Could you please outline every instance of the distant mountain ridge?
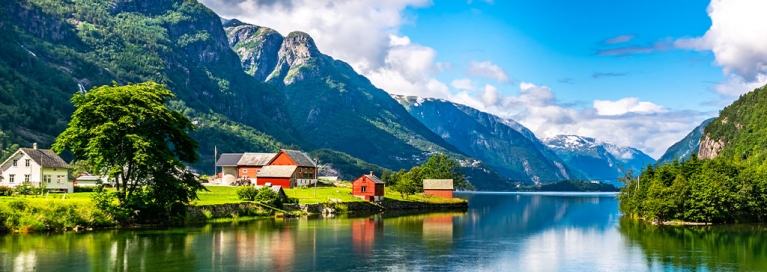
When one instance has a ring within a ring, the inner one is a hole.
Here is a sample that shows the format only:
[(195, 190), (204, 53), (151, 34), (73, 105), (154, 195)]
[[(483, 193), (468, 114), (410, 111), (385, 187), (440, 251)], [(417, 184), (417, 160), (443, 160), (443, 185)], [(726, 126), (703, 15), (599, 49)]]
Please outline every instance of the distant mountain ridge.
[(668, 148), (666, 152), (656, 161), (660, 164), (669, 163), (675, 159), (682, 160), (686, 160), (694, 153), (698, 153), (700, 141), (705, 129), (715, 118), (711, 118), (704, 121), (689, 133), (682, 139)]
[(518, 181), (539, 183), (544, 182), (551, 182), (575, 178), (575, 176), (560, 158), (539, 141), (529, 130), (512, 120), (507, 120), (494, 115), (483, 112), (473, 108), (441, 99), (425, 98), (413, 96), (391, 95), (401, 104), (416, 118), (434, 132), (466, 154), (486, 162), (504, 176)]
[(592, 138), (574, 135), (559, 135), (541, 140), (550, 148), (562, 158), (570, 168), (579, 171), (589, 179), (607, 182), (618, 185), (621, 185), (616, 179), (622, 175), (620, 167), (626, 170), (640, 171), (648, 164), (653, 164), (655, 160), (641, 151), (635, 148), (615, 145)]

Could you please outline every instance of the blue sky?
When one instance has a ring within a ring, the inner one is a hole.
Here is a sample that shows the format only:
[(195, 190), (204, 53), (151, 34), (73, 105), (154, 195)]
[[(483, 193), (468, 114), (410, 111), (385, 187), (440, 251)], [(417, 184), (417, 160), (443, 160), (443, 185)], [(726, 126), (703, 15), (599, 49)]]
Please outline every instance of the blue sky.
[(767, 84), (767, 27), (762, 20), (767, 0), (656, 1), (593, 0), (589, 1), (554, 0), (518, 1), (480, 0), (458, 1), (406, 0), (369, 1), (341, 0), (199, 0), (221, 16), (272, 28), (285, 35), (293, 31), (302, 31), (311, 35), (322, 52), (348, 63), (378, 87), (390, 93), (440, 98), (467, 105), (523, 124), (542, 138), (563, 134), (574, 134), (638, 148), (656, 158), (705, 119), (712, 117), (741, 94)]
[[(719, 99), (708, 89), (723, 78), (721, 69), (713, 65), (713, 53), (670, 49), (648, 53), (600, 55), (610, 49), (651, 46), (658, 42), (669, 42), (676, 38), (702, 36), (712, 23), (706, 12), (707, 1), (642, 1), (641, 5), (634, 1), (548, 1), (498, 1), (491, 4), (481, 1), (466, 2), (450, 1), (435, 2), (432, 7), (408, 10), (413, 22), (402, 27), (400, 31), (414, 42), (434, 48), (439, 53), (436, 60), (462, 66), (473, 60), (488, 60), (504, 68), (512, 79), (512, 83), (497, 86), (503, 93), (519, 91), (513, 84), (523, 81), (551, 86), (563, 102), (590, 104), (594, 99), (616, 100), (631, 95), (672, 109), (693, 109), (703, 111), (717, 111), (719, 107), (703, 106), (703, 103)], [(441, 80), (449, 82), (454, 78), (464, 77), (463, 71), (455, 69), (437, 76)], [(605, 44), (607, 39), (623, 36), (628, 41)]]

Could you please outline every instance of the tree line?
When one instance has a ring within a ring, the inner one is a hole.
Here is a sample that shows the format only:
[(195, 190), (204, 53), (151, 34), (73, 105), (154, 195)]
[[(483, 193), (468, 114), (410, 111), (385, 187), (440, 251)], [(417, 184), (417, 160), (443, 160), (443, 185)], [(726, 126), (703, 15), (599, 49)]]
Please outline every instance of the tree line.
[(699, 160), (696, 153), (684, 161), (675, 160), (668, 164), (657, 166), (649, 165), (636, 177), (629, 171), (621, 180), (625, 186), (621, 190), (618, 195), (620, 211), (629, 216), (658, 222), (673, 221), (724, 223), (749, 222), (764, 222), (767, 209), (767, 162), (738, 158), (730, 159), (722, 156), (709, 160)]
[(459, 163), (445, 154), (440, 153), (432, 156), (424, 163), (418, 166), (414, 166), (408, 171), (402, 169), (396, 172), (390, 172), (386, 171), (382, 174), (381, 178), (384, 183), (395, 191), (400, 193), (404, 197), (423, 192), (423, 179), (453, 179), (453, 185), (455, 190), (475, 190), (474, 186), (466, 180), (464, 173), (460, 172), (461, 167)]

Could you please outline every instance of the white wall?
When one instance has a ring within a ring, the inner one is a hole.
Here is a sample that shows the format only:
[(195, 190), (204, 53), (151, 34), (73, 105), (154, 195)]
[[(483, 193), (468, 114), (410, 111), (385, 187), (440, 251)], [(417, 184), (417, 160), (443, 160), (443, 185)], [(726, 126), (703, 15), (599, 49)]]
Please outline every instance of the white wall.
[(238, 174), (238, 170), (236, 166), (223, 166), (222, 169), (222, 184), (228, 185), (236, 181)]
[[(43, 181), (42, 177), (49, 175), (51, 176), (51, 182), (46, 184), (48, 189), (57, 188), (65, 189), (69, 192), (73, 192), (73, 182), (68, 181), (68, 169), (64, 168), (43, 168), (41, 174), (41, 168), (23, 152), (18, 152), (2, 166), (2, 174), (3, 178), (0, 185), (12, 187), (22, 184), (25, 180), (25, 176), (29, 174), (29, 181), (37, 186)], [(10, 181), (10, 176), (15, 175), (13, 184)], [(17, 160), (17, 165), (13, 167), (13, 159)], [(29, 160), (29, 166), (26, 165), (26, 160)]]

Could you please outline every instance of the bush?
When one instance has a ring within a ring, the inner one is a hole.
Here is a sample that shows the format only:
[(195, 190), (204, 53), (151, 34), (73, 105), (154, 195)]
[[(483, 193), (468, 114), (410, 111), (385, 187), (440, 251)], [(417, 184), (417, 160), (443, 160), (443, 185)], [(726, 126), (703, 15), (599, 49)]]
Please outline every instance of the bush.
[(282, 202), (278, 194), (274, 192), (271, 188), (267, 187), (263, 187), (259, 189), (258, 188), (257, 193), (255, 200), (257, 201), (280, 208), (282, 207)]
[(29, 182), (25, 182), (15, 187), (15, 191), (19, 194), (25, 195), (25, 196), (33, 193), (34, 189), (34, 186)]
[(259, 190), (252, 186), (246, 186), (237, 189), (237, 195), (239, 199), (249, 201), (253, 201), (255, 200)]
[(0, 186), (0, 196), (11, 196), (13, 193), (13, 188), (6, 186)]
[(74, 186), (74, 192), (95, 192), (97, 189), (97, 187), (88, 187)]
[(105, 227), (114, 225), (114, 220), (108, 215), (99, 210), (92, 205), (84, 203), (65, 203), (57, 201), (34, 202), (22, 201), (13, 201), (8, 203), (0, 202), (0, 219), (3, 223), (0, 227), (0, 231), (31, 232), (36, 232), (53, 230), (70, 229), (80, 226), (85, 227)]

